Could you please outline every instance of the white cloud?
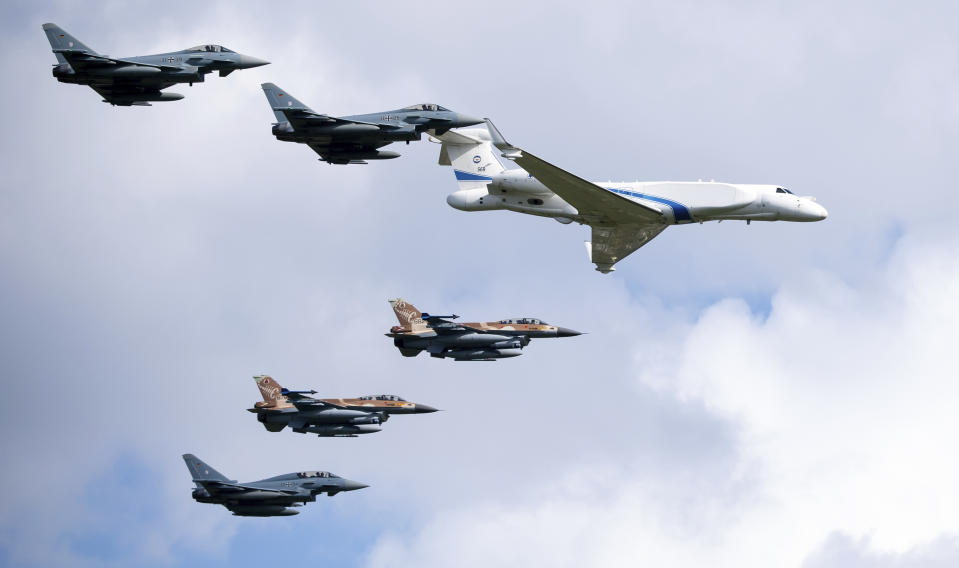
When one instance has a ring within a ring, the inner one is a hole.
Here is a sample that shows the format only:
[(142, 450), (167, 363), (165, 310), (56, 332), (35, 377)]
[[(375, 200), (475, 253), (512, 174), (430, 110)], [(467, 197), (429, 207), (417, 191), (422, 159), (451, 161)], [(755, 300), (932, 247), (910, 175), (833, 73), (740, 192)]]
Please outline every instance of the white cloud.
[[(954, 405), (959, 389), (950, 360), (959, 326), (959, 239), (905, 238), (883, 269), (853, 288), (832, 275), (810, 271), (803, 280), (785, 285), (775, 295), (769, 317), (757, 316), (741, 300), (723, 300), (705, 310), (696, 321), (664, 342), (653, 329), (634, 343), (636, 380), (693, 404), (701, 403), (735, 428), (736, 458), (709, 478), (645, 462), (643, 449), (605, 455), (590, 465), (578, 459), (543, 481), (515, 480), (531, 490), (519, 499), (443, 507), (420, 528), (384, 537), (370, 556), (369, 566), (447, 564), (451, 557), (461, 566), (538, 564), (555, 566), (647, 564), (737, 566), (799, 565), (835, 532), (869, 538), (865, 554), (900, 554), (959, 529), (959, 493), (954, 489), (959, 463), (951, 449), (959, 421)], [(629, 408), (633, 401), (624, 399), (611, 406)], [(617, 422), (630, 422), (627, 412)]]

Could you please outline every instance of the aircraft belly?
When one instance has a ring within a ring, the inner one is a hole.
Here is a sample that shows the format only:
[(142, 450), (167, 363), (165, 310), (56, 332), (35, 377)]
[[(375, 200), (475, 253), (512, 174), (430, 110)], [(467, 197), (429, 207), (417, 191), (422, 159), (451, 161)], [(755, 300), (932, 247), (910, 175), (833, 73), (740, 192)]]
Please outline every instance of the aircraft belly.
[(352, 419), (360, 417), (367, 417), (369, 413), (361, 411), (338, 409), (326, 410), (307, 415), (303, 415), (307, 422), (313, 424), (330, 424), (349, 423)]

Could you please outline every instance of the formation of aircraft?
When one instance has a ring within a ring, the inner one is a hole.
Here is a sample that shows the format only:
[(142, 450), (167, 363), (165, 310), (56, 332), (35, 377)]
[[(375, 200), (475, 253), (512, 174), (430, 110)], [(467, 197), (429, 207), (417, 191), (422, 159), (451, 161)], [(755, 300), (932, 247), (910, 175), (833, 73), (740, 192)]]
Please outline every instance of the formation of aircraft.
[[(709, 182), (589, 182), (507, 142), (488, 118), (486, 128), (451, 131), (433, 137), (442, 143), (439, 164), (453, 166), (459, 189), (447, 197), (450, 206), (463, 211), (506, 210), (552, 218), (564, 224), (574, 222), (590, 225), (593, 237), (587, 244), (587, 253), (600, 273), (612, 272), (616, 263), (647, 243), (669, 226), (723, 220), (812, 222), (826, 219), (827, 211), (812, 197), (799, 197), (782, 186)], [(497, 158), (497, 153), (522, 167), (506, 170)]]
[(450, 129), (478, 124), (484, 120), (449, 110), (439, 105), (428, 103), (414, 105), (395, 110), (366, 114), (337, 117), (317, 113), (288, 93), (272, 83), (263, 83), (262, 87), (277, 120), (272, 129), (274, 136), (279, 140), (306, 144), (319, 155), (321, 160), (334, 164), (362, 164), (369, 160), (393, 159), (401, 154), (377, 149), (395, 142), (420, 140), (423, 132), (431, 131), (440, 134)]
[[(459, 188), (447, 197), (448, 205), (463, 211), (508, 210), (591, 226), (592, 239), (586, 243), (588, 256), (602, 274), (615, 270), (615, 264), (651, 240), (669, 226), (722, 220), (811, 222), (826, 219), (827, 211), (811, 196), (797, 196), (783, 186), (711, 182), (590, 182), (507, 142), (489, 119), (478, 119), (428, 102), (388, 111), (339, 117), (318, 113), (272, 83), (261, 84), (276, 119), (271, 131), (278, 140), (306, 144), (329, 164), (354, 164), (399, 157), (398, 153), (379, 149), (395, 142), (418, 141), (425, 132), (441, 145), (439, 163), (453, 168)], [(183, 95), (161, 92), (174, 84), (203, 82), (206, 75), (215, 71), (223, 78), (237, 70), (264, 66), (269, 62), (213, 44), (167, 53), (119, 58), (99, 54), (55, 24), (42, 24), (57, 61), (52, 74), (59, 82), (88, 85), (114, 106), (150, 106), (151, 102), (180, 100)], [(425, 314), (401, 298), (390, 301), (399, 323), (386, 334), (404, 357), (415, 357), (425, 350), (431, 357), (467, 361), (488, 361), (519, 356), (533, 338), (580, 336), (579, 332), (532, 318), (518, 318), (487, 322), (457, 323), (458, 316)], [(291, 431), (327, 437), (351, 437), (379, 431), (391, 415), (431, 413), (437, 409), (392, 395), (372, 395), (353, 398), (315, 398), (316, 391), (290, 391), (266, 375), (253, 377), (264, 399), (248, 409), (269, 432)], [(321, 470), (289, 473), (243, 484), (227, 478), (191, 453), (182, 455), (196, 486), (191, 495), (198, 502), (222, 505), (238, 516), (287, 516), (299, 514), (295, 509), (325, 492), (328, 496), (369, 486)], [(497, 155), (516, 163), (520, 167), (506, 170)], [(484, 128), (467, 128), (484, 122)]]
[(182, 99), (183, 95), (175, 93), (164, 93), (160, 91), (178, 83), (187, 83), (191, 85), (205, 80), (205, 75), (217, 71), (221, 77), (225, 77), (234, 71), (268, 65), (268, 61), (237, 53), (220, 45), (209, 44), (169, 53), (117, 58), (99, 54), (53, 23), (47, 23), (42, 25), (58, 62), (53, 69), (53, 76), (62, 82), (89, 86), (103, 97), (103, 101), (118, 106), (150, 106), (150, 102), (162, 102)]
[(228, 478), (192, 454), (183, 454), (183, 458), (191, 474), (196, 487), (191, 494), (197, 502), (223, 505), (237, 516), (269, 517), (274, 516), (291, 516), (300, 513), (289, 507), (298, 507), (305, 503), (315, 501), (318, 494), (326, 493), (330, 497), (344, 491), (352, 491), (368, 487), (368, 485), (347, 479), (325, 471), (311, 471), (283, 474), (257, 481), (241, 483)]
[(323, 437), (354, 437), (360, 434), (374, 433), (381, 430), (381, 426), (392, 414), (416, 414), (437, 412), (436, 408), (423, 404), (410, 402), (394, 395), (372, 395), (355, 398), (328, 398), (320, 399), (309, 396), (317, 391), (291, 391), (282, 387), (272, 377), (261, 375), (253, 377), (263, 397), (263, 402), (258, 402), (248, 411), (256, 414), (259, 420), (269, 432), (279, 432), (288, 426), (296, 433), (313, 433)]
[(393, 338), (394, 344), (403, 356), (414, 357), (424, 350), (436, 358), (451, 358), (457, 361), (488, 361), (519, 356), (532, 338), (549, 338), (578, 336), (580, 332), (562, 327), (554, 326), (535, 318), (518, 318), (487, 322), (456, 323), (450, 320), (460, 317), (456, 315), (439, 316), (420, 312), (417, 308), (402, 298), (389, 300), (400, 325), (392, 327), (387, 336)]

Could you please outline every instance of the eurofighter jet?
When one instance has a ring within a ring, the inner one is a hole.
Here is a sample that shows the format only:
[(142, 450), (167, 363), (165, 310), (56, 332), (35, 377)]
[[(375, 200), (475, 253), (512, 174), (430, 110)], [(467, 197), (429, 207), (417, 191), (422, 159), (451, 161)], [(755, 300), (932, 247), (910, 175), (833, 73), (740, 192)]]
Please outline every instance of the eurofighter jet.
[(290, 508), (316, 500), (316, 495), (324, 493), (331, 497), (342, 491), (351, 491), (368, 487), (368, 485), (346, 479), (325, 471), (310, 471), (284, 474), (257, 481), (242, 483), (231, 480), (192, 454), (183, 454), (183, 458), (196, 486), (191, 495), (197, 502), (223, 505), (235, 515), (262, 517), (295, 515), (300, 512)]
[(272, 377), (260, 375), (254, 378), (264, 400), (257, 403), (247, 411), (257, 414), (257, 418), (269, 432), (280, 432), (288, 425), (296, 433), (314, 433), (322, 437), (354, 437), (360, 434), (374, 433), (381, 430), (381, 424), (387, 421), (392, 414), (408, 414), (431, 413), (438, 410), (430, 406), (407, 401), (395, 395), (372, 395), (349, 399), (335, 398), (319, 399), (307, 396), (317, 391), (292, 391), (282, 387)]
[(400, 324), (391, 328), (387, 336), (393, 338), (394, 344), (403, 356), (414, 357), (425, 350), (434, 358), (451, 358), (457, 361), (491, 361), (502, 358), (516, 357), (522, 354), (522, 349), (534, 338), (568, 337), (582, 334), (569, 328), (554, 326), (536, 318), (522, 318), (506, 319), (494, 322), (458, 323), (450, 321), (460, 316), (454, 315), (433, 315), (421, 312), (414, 306), (403, 299), (388, 300)]
[(316, 112), (273, 83), (263, 83), (262, 87), (277, 120), (272, 127), (272, 132), (278, 140), (306, 144), (319, 155), (321, 160), (333, 164), (365, 164), (367, 160), (391, 159), (400, 156), (397, 152), (377, 150), (378, 148), (400, 141), (410, 142), (420, 140), (423, 132), (442, 134), (450, 129), (482, 123), (481, 119), (458, 113), (432, 103), (417, 104), (399, 109), (368, 114), (336, 117)]
[[(615, 264), (650, 241), (669, 226), (723, 220), (811, 222), (825, 219), (828, 211), (812, 197), (800, 197), (782, 186), (709, 182), (589, 182), (509, 143), (487, 118), (487, 129), (471, 129), (448, 132), (434, 137), (442, 143), (439, 161), (440, 165), (452, 165), (460, 189), (446, 197), (450, 206), (463, 211), (507, 210), (551, 218), (565, 224), (573, 222), (590, 225), (593, 238), (586, 243), (588, 256), (598, 271), (605, 274), (615, 270)], [(496, 157), (497, 153), (523, 167), (506, 170)]]
[(180, 51), (159, 54), (117, 58), (99, 54), (53, 23), (47, 23), (42, 25), (58, 62), (53, 69), (53, 76), (62, 82), (89, 86), (103, 97), (103, 101), (118, 106), (150, 106), (150, 102), (174, 101), (184, 98), (181, 94), (160, 92), (176, 83), (187, 83), (191, 86), (195, 83), (204, 82), (206, 74), (217, 71), (222, 78), (236, 70), (258, 67), (270, 62), (237, 53), (220, 45), (207, 44)]

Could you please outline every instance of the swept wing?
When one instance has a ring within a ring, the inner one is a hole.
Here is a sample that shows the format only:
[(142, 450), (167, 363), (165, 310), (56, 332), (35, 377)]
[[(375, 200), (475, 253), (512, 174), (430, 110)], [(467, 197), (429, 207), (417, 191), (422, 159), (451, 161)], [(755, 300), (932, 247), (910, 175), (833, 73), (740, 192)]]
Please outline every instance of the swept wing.
[(668, 226), (662, 211), (655, 206), (630, 200), (570, 173), (508, 143), (488, 118), (487, 125), (495, 146), (503, 152), (503, 156), (515, 162), (553, 192), (577, 209), (579, 215), (592, 229), (591, 261), (597, 265), (597, 270), (605, 273), (613, 270), (613, 265), (651, 240)]

